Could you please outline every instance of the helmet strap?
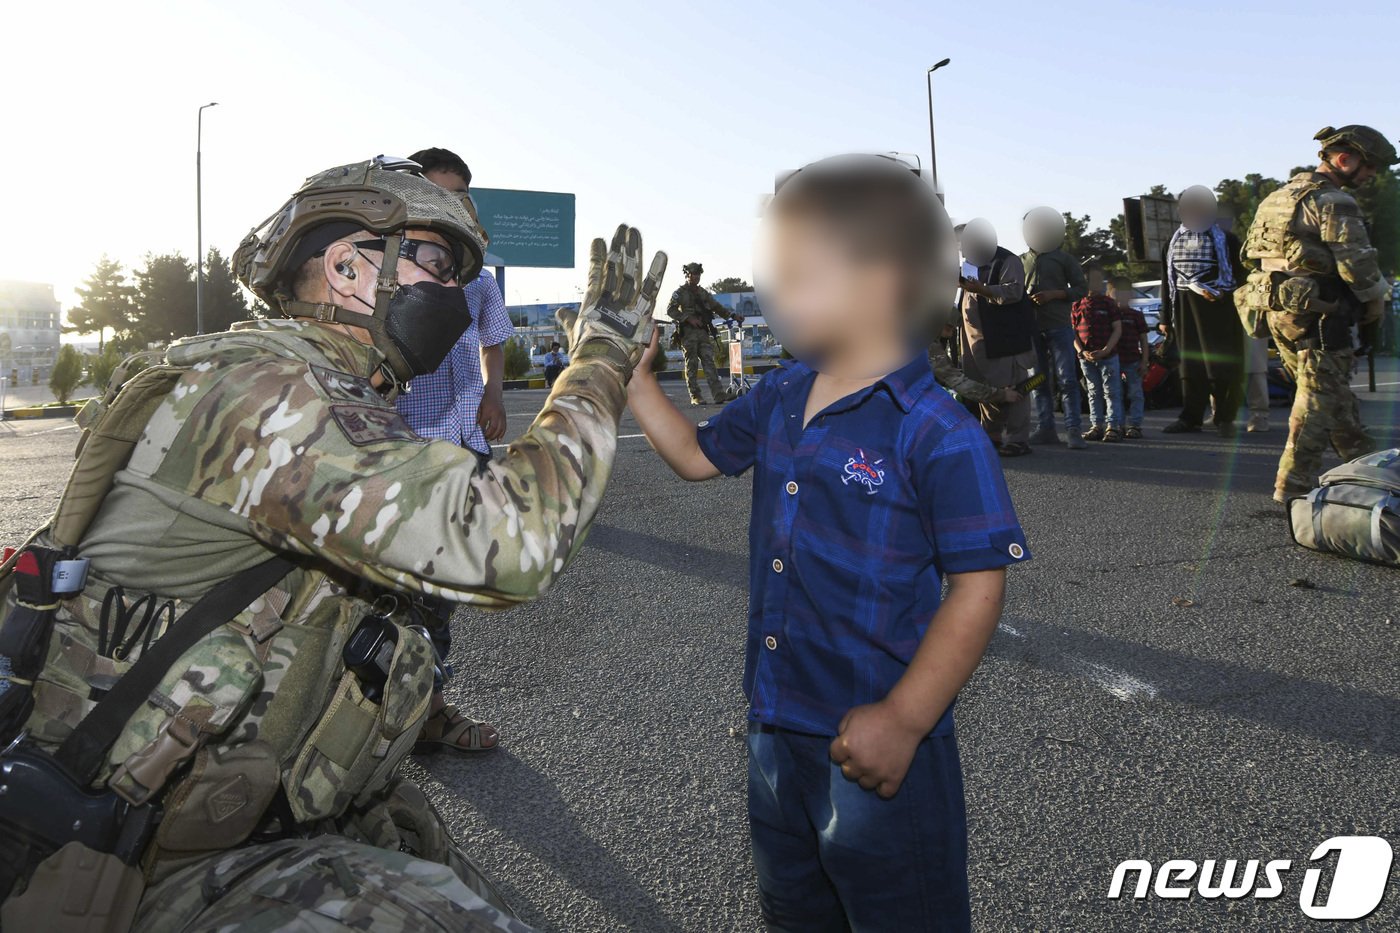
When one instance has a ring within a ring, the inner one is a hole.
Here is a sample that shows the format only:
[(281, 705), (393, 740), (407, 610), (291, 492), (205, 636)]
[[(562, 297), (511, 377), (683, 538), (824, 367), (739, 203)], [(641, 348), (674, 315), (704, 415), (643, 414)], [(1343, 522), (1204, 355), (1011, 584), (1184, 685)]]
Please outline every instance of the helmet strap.
[[(397, 272), (399, 252), (403, 238), (400, 233), (385, 238), (385, 260), (380, 266), (375, 288), (375, 301), (370, 313), (356, 311), (328, 302), (309, 302), (284, 299), (281, 304), (284, 313), (292, 317), (304, 317), (327, 323), (333, 323), (363, 329), (370, 334), (372, 344), (385, 358), (385, 365), (381, 367), (395, 388), (401, 387), (413, 376), (412, 371), (386, 331), (389, 304), (399, 285)], [(369, 306), (357, 293), (354, 299)]]

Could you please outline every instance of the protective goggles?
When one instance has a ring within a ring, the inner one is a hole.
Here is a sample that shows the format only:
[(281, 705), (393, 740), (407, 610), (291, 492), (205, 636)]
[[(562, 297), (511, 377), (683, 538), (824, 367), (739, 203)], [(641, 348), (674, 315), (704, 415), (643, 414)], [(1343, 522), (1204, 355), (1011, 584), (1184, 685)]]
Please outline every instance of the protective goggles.
[[(399, 258), (409, 261), (443, 284), (459, 279), (464, 265), (461, 255), (441, 243), (404, 237), (401, 242)], [(382, 252), (387, 248), (387, 240), (382, 238), (368, 240), (354, 241), (353, 245), (358, 249)]]

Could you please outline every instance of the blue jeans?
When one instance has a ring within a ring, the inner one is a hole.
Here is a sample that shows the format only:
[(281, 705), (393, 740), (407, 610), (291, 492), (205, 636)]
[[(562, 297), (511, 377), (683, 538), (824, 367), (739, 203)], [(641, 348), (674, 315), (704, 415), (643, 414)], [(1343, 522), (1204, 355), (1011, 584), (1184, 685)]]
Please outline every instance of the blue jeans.
[(1128, 426), (1141, 428), (1143, 421), (1145, 405), (1143, 386), (1142, 360), (1121, 363), (1124, 386), (1124, 406), (1126, 410), (1126, 422)]
[(829, 756), (830, 739), (749, 723), (749, 816), (763, 918), (769, 933), (868, 933), (970, 930), (966, 825), (962, 778), (956, 740), (952, 734), (927, 738), (919, 745), (906, 778), (893, 798), (886, 800), (845, 778)]
[(1038, 360), (1039, 371), (1049, 374), (1050, 382), (1031, 392), (1036, 414), (1037, 430), (1053, 430), (1055, 426), (1054, 408), (1055, 392), (1062, 397), (1065, 429), (1072, 436), (1081, 430), (1081, 398), (1078, 379), (1077, 357), (1074, 343), (1075, 335), (1073, 328), (1065, 326), (1038, 332), (1033, 341)]
[(1120, 361), (1116, 353), (1100, 361), (1079, 360), (1086, 381), (1091, 425), (1121, 429), (1123, 425), (1122, 412), (1122, 390)]

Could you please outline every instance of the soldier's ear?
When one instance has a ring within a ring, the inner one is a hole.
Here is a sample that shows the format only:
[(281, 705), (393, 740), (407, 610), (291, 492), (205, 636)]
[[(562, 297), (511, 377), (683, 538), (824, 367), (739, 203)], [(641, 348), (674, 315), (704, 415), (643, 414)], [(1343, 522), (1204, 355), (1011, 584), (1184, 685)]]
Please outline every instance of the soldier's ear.
[(351, 243), (342, 240), (334, 243), (327, 248), (322, 258), (323, 269), (330, 293), (346, 298), (353, 296), (357, 291), (359, 272), (356, 267), (359, 252)]

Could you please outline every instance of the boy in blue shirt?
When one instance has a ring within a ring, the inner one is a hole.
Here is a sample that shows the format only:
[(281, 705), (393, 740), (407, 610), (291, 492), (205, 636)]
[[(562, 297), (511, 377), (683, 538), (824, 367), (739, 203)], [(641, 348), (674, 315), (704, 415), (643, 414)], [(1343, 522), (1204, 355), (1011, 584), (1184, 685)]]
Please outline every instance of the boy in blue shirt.
[(695, 481), (754, 470), (750, 542), (750, 612), (744, 687), (749, 700), (749, 813), (762, 912), (770, 931), (967, 930), (970, 925), (962, 778), (950, 709), (997, 627), (1004, 594), (1005, 566), (1029, 557), (993, 447), (976, 420), (935, 383), (925, 349), (933, 322), (917, 309), (950, 308), (957, 272), (951, 225), (929, 188), (901, 163), (874, 155), (824, 160), (785, 180), (767, 211), (770, 272), (762, 278), (765, 319), (800, 362), (771, 372), (752, 391), (697, 428), (665, 397), (645, 358), (628, 386), (631, 408), (656, 450), (682, 478)]

